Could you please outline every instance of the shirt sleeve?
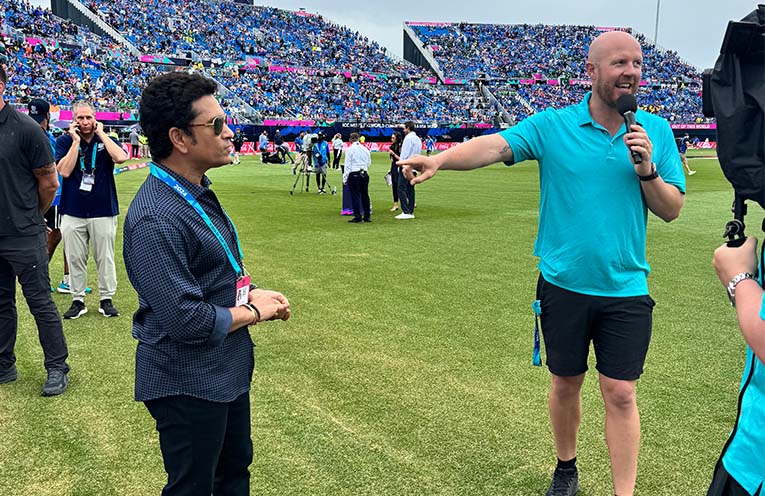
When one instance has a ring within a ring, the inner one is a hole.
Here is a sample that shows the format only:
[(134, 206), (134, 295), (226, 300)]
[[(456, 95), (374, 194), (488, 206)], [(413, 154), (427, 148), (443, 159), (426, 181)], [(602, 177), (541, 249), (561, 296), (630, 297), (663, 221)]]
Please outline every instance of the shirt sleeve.
[(664, 182), (671, 184), (678, 188), (683, 193), (685, 193), (686, 187), (686, 180), (679, 155), (675, 145), (675, 140), (671, 128), (667, 122), (663, 121), (659, 131), (661, 133), (659, 139), (655, 141), (654, 155), (653, 160), (656, 164), (657, 172)]
[(513, 162), (505, 162), (506, 165), (511, 165), (525, 161), (534, 159), (538, 160), (542, 158), (544, 153), (544, 141), (542, 138), (542, 131), (549, 120), (547, 116), (548, 111), (544, 111), (525, 119), (518, 124), (499, 133), (506, 141), (513, 152)]
[(39, 126), (35, 126), (27, 135), (27, 141), (24, 148), (28, 156), (31, 169), (36, 169), (55, 162), (51, 150), (49, 139), (43, 130)]
[(228, 309), (204, 301), (204, 294), (199, 282), (191, 272), (188, 252), (189, 240), (166, 219), (156, 216), (149, 216), (139, 220), (131, 229), (130, 244), (125, 246), (124, 254), (130, 280), (138, 293), (157, 317), (163, 329), (171, 339), (190, 344), (220, 345), (225, 338), (233, 318)]
[(67, 154), (72, 144), (72, 138), (66, 134), (60, 136), (56, 141), (55, 154), (55, 161), (58, 162)]

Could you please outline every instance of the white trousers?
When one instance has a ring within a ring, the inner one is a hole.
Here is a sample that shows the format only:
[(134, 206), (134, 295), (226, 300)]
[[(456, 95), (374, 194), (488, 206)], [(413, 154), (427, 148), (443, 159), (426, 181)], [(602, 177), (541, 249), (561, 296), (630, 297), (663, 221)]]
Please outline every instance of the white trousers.
[(116, 292), (117, 287), (116, 272), (114, 258), (114, 248), (117, 223), (117, 217), (81, 218), (63, 214), (61, 222), (61, 232), (70, 273), (70, 287), (73, 299), (83, 301), (87, 284), (87, 269), (89, 253), (89, 242), (93, 247), (93, 253), (98, 273), (98, 289), (101, 300), (111, 299)]

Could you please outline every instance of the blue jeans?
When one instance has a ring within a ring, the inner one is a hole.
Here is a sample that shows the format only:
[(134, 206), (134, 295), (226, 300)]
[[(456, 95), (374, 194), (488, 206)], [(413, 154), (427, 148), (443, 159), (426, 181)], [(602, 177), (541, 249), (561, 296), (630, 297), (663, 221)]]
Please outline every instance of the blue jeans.
[(401, 168), (397, 167), (398, 171), (397, 170), (398, 192), (399, 202), (402, 212), (406, 214), (413, 214), (415, 202), (415, 193), (414, 188), (404, 176)]

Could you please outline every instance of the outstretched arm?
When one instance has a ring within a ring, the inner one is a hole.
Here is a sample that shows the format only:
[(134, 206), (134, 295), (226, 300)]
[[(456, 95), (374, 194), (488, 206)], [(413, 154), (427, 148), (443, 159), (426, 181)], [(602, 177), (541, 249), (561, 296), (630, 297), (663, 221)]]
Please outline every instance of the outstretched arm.
[[(429, 180), (439, 169), (452, 170), (469, 170), (490, 165), (497, 162), (512, 162), (514, 158), (512, 150), (505, 139), (498, 134), (494, 134), (486, 136), (482, 136), (456, 146), (438, 154), (430, 157), (418, 155), (413, 156), (403, 161), (399, 161), (397, 165), (402, 168), (405, 176), (414, 185)], [(414, 177), (411, 170), (416, 170), (421, 172), (420, 176)]]

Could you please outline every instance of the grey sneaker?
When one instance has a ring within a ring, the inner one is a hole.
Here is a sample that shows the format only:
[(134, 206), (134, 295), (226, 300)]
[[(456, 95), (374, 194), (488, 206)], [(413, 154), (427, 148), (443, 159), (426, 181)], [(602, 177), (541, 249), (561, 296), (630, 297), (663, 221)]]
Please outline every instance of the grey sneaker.
[(69, 383), (68, 373), (58, 369), (53, 369), (48, 371), (47, 379), (40, 395), (46, 397), (59, 395), (65, 392)]
[(545, 496), (575, 496), (578, 492), (579, 488), (578, 477), (578, 472), (576, 467), (569, 469), (564, 469), (556, 468), (549, 488)]
[(100, 313), (106, 317), (116, 317), (120, 315), (119, 311), (113, 306), (111, 299), (105, 299), (100, 302), (99, 310), (99, 314)]
[(88, 312), (87, 309), (83, 301), (77, 300), (73, 300), (71, 307), (64, 313), (63, 318), (66, 319), (76, 319)]
[(10, 368), (0, 374), (0, 384), (10, 383), (17, 380), (18, 374), (16, 366), (12, 365)]

